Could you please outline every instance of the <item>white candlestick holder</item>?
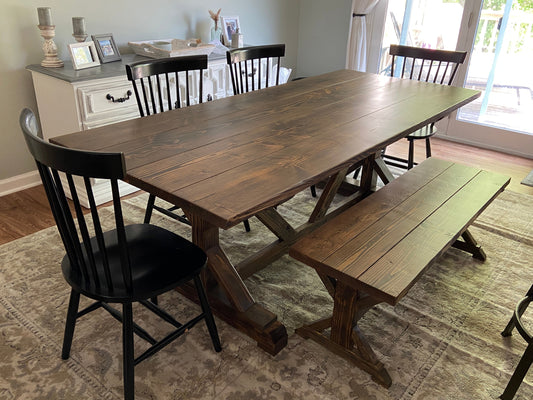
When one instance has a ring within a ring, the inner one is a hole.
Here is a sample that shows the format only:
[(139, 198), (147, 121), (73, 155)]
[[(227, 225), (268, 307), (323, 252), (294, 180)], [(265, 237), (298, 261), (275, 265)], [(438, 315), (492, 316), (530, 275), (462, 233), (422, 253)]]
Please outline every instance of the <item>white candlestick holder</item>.
[(43, 49), (45, 57), (41, 63), (42, 67), (49, 67), (53, 68), (64, 67), (64, 62), (57, 57), (57, 47), (53, 39), (55, 36), (55, 25), (37, 25), (41, 32), (41, 36), (44, 38)]

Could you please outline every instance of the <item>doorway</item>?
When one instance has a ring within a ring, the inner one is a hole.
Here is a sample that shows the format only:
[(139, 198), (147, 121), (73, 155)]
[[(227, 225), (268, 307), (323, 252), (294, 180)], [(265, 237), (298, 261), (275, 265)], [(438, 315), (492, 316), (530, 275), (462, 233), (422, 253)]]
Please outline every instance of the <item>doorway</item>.
[(387, 75), (390, 62), (388, 47), (393, 43), (421, 47), (450, 50), (463, 50), (469, 52), (465, 65), (461, 68), (454, 84), (481, 91), (480, 98), (464, 107), (439, 124), (440, 136), (453, 140), (482, 147), (498, 150), (526, 157), (533, 158), (533, 77), (528, 72), (531, 68), (533, 44), (533, 4), (527, 0), (389, 0), (382, 45), (379, 72)]

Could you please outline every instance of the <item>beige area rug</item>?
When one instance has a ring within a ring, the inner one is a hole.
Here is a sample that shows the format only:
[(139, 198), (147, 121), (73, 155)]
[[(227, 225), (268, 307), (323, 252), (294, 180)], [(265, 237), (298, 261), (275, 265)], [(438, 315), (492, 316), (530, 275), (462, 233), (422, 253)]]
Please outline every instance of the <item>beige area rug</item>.
[[(220, 399), (243, 400), (306, 399), (495, 399), (501, 394), (525, 347), (525, 343), (518, 333), (507, 339), (499, 334), (510, 318), (512, 309), (533, 282), (533, 197), (507, 192), (502, 194), (470, 229), (489, 256), (484, 264), (453, 248), (438, 259), (398, 306), (378, 305), (364, 316), (360, 326), (392, 377), (393, 385), (388, 390), (373, 382), (369, 375), (311, 341), (307, 341), (294, 334), (294, 328), (330, 313), (332, 302), (314, 271), (286, 256), (247, 281), (253, 296), (277, 314), (289, 331), (288, 345), (275, 358), (260, 350), (251, 339), (217, 319), (224, 351), (215, 354), (203, 324), (136, 368), (136, 399)], [(0, 399), (122, 399), (120, 325), (104, 312), (97, 311), (80, 320), (76, 329), (71, 357), (67, 362), (60, 359), (61, 346), (69, 289), (61, 277), (59, 264), (63, 251), (56, 229), (50, 228), (0, 247)], [(256, 219), (251, 219), (252, 232), (247, 234), (241, 224), (222, 234), (228, 253), (234, 260), (244, 257), (244, 249), (252, 250), (272, 239)], [(302, 220), (313, 201), (307, 190), (278, 209), (292, 220)], [(198, 307), (174, 292), (161, 297), (161, 302), (172, 314), (186, 317)], [(139, 196), (125, 202), (127, 221), (142, 221), (145, 198)], [(515, 399), (533, 399), (533, 375), (531, 371)], [(185, 234), (188, 228), (158, 216), (154, 222)], [(158, 324), (155, 333), (164, 334), (164, 325)], [(145, 347), (142, 341), (137, 341), (137, 351)], [(142, 318), (145, 313), (140, 309), (136, 314)]]

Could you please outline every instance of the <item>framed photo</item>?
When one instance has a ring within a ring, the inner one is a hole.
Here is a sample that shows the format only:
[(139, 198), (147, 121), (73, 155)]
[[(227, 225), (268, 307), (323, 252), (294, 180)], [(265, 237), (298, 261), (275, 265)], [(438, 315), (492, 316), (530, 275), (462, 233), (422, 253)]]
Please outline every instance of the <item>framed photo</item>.
[(102, 34), (98, 35), (92, 35), (91, 37), (96, 47), (101, 63), (104, 63), (121, 60), (121, 56), (115, 43), (112, 34)]
[(241, 29), (240, 28), (239, 16), (221, 16), (222, 27), (223, 31), (224, 44), (228, 47), (231, 43), (232, 39), (232, 33), (236, 33), (237, 29)]
[(69, 50), (73, 65), (74, 69), (77, 70), (96, 66), (100, 65), (100, 63), (94, 42), (91, 41), (87, 42), (83, 42), (79, 43), (69, 44)]

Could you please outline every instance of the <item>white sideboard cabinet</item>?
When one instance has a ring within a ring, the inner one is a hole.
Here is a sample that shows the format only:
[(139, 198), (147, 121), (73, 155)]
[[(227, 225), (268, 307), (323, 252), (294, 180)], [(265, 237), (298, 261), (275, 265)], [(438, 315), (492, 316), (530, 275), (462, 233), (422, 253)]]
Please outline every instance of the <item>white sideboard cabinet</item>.
[[(30, 65), (26, 68), (31, 72), (34, 86), (43, 136), (47, 140), (53, 137), (84, 130), (139, 117), (139, 113), (131, 82), (127, 80), (125, 68), (126, 64), (148, 59), (148, 58), (132, 54), (125, 54), (120, 61), (103, 64), (97, 67), (79, 70), (74, 70), (71, 63), (66, 62), (63, 68), (46, 68), (39, 65)], [(232, 94), (231, 80), (224, 56), (209, 56), (208, 70), (204, 70), (204, 102), (210, 96), (215, 100)], [(110, 184), (106, 180), (96, 179), (91, 184), (97, 203), (101, 204), (111, 200)], [(139, 189), (124, 182), (120, 182), (120, 191), (123, 196)], [(83, 205), (88, 206), (87, 200), (83, 186), (77, 184)], [(193, 92), (192, 96), (197, 98), (198, 94)]]

